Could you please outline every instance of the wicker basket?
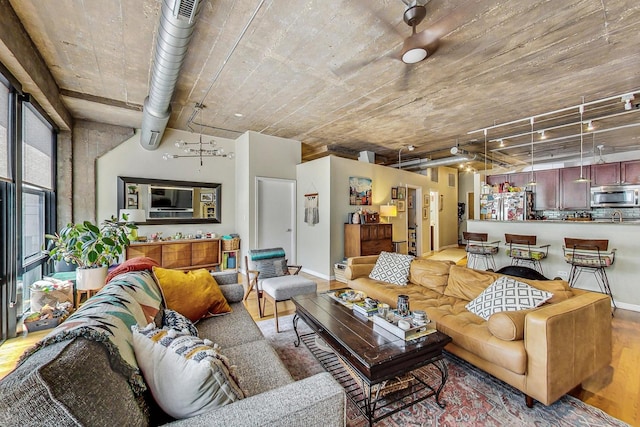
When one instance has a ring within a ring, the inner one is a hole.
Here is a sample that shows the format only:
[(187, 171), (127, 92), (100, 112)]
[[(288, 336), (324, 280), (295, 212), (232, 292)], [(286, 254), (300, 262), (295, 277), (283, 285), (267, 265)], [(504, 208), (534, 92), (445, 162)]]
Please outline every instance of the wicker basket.
[(227, 251), (238, 250), (240, 246), (240, 238), (232, 238), (234, 239), (225, 240), (221, 240), (222, 244), (222, 249), (223, 251)]
[[(375, 400), (398, 391), (404, 390), (410, 387), (414, 384), (415, 380), (414, 376), (410, 373), (391, 379), (375, 385), (369, 389), (361, 377), (355, 372), (351, 366), (340, 357), (338, 355), (338, 359), (349, 374), (359, 386), (362, 390), (364, 394), (368, 398)], [(373, 394), (369, 396), (369, 390)]]

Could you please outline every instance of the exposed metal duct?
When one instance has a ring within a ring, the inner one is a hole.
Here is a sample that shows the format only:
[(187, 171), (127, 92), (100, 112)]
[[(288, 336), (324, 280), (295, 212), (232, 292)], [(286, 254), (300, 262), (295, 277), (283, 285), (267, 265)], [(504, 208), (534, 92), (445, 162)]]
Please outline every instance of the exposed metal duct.
[(146, 149), (153, 150), (158, 148), (167, 124), (171, 114), (170, 102), (174, 93), (179, 74), (186, 55), (202, 0), (163, 0), (153, 66), (148, 95), (144, 102), (140, 144)]
[(479, 160), (480, 156), (477, 154), (469, 155), (447, 157), (445, 158), (435, 160), (423, 159), (416, 160), (404, 163), (402, 166), (403, 170), (408, 170), (425, 169), (433, 167), (452, 165), (452, 164), (471, 161)]

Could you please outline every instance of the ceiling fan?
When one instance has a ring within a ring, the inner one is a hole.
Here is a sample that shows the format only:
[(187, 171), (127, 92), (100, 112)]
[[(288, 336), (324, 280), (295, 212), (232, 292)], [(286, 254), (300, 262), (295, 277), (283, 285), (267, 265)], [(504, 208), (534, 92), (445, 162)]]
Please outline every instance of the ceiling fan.
[(403, 45), (400, 55), (401, 60), (407, 64), (413, 64), (422, 61), (435, 52), (438, 47), (439, 41), (438, 35), (434, 32), (428, 29), (424, 30), (420, 32), (416, 32), (416, 28), (423, 20), (426, 16), (426, 4), (431, 0), (426, 0), (418, 1), (416, 0), (408, 2), (403, 0), (407, 6), (403, 16), (404, 22), (412, 28), (412, 35), (405, 39)]

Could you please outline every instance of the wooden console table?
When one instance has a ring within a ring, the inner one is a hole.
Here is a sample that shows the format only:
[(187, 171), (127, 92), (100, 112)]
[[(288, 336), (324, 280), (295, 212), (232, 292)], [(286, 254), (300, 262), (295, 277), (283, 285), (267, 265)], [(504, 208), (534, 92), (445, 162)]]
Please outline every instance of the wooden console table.
[(190, 240), (178, 240), (140, 243), (133, 243), (126, 248), (126, 259), (130, 259), (136, 257), (145, 256), (155, 260), (164, 268), (190, 270), (202, 268), (209, 269), (214, 269), (220, 265), (221, 250), (220, 249), (220, 239), (194, 239)]

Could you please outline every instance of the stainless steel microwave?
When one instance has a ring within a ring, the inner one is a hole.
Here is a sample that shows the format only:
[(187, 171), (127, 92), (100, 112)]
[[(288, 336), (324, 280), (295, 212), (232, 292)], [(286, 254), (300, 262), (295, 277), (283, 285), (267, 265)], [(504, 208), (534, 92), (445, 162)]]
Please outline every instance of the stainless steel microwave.
[(639, 201), (638, 197), (640, 186), (632, 185), (628, 185), (624, 186), (609, 186), (591, 187), (591, 207), (630, 207), (639, 206)]

